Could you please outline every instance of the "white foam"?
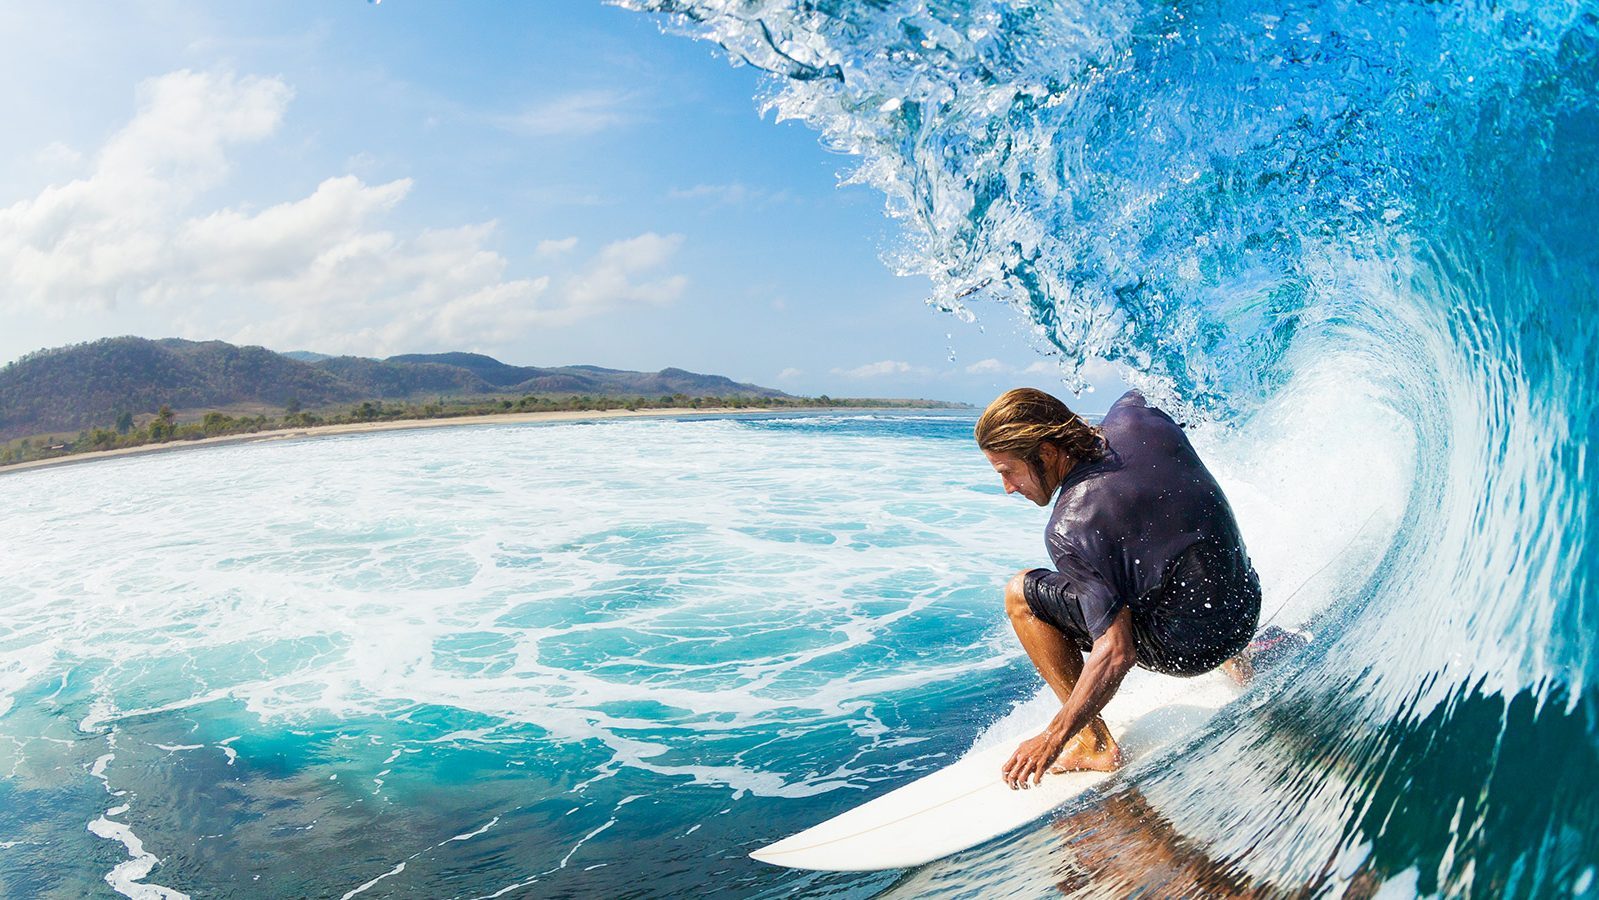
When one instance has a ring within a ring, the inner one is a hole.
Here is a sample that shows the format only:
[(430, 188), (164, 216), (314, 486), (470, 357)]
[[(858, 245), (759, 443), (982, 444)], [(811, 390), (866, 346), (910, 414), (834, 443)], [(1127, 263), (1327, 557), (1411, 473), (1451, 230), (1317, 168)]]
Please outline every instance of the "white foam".
[[(104, 667), (98, 689), (124, 706), (97, 704), (80, 724), (87, 731), (142, 717), (237, 703), (281, 729), (436, 705), (489, 717), (496, 725), (454, 733), (443, 741), (516, 744), (534, 727), (556, 742), (599, 743), (613, 756), (607, 773), (629, 767), (740, 792), (796, 796), (837, 788), (853, 773), (784, 774), (742, 759), (703, 765), (702, 735), (842, 719), (867, 748), (894, 738), (866, 712), (876, 696), (974, 677), (1012, 664), (1020, 650), (992, 636), (1000, 620), (999, 588), (1008, 572), (1039, 561), (1043, 512), (1001, 496), (982, 457), (965, 444), (795, 427), (775, 430), (732, 422), (626, 423), (576, 427), (453, 429), (157, 456), (0, 481), (0, 503), (25, 484), (33, 502), (19, 506), (16, 583), (30, 602), (9, 613), (36, 633), (56, 666)], [(935, 654), (893, 655), (901, 630), (946, 621), (979, 623)], [(108, 560), (87, 584), (72, 561), (93, 550)], [(117, 696), (120, 676), (143, 672), (139, 699)], [(23, 684), (0, 677), (0, 697)], [(625, 596), (603, 611), (592, 598)], [(748, 458), (783, 462), (751, 468)]]
[(500, 817), (496, 816), (493, 819), (476, 830), (451, 837), (448, 841), (465, 841), (482, 834), (486, 832), (500, 821)]
[(141, 882), (160, 860), (145, 850), (141, 841), (127, 825), (113, 821), (106, 816), (127, 811), (124, 805), (89, 823), (88, 830), (100, 838), (121, 842), (126, 848), (131, 858), (115, 866), (105, 877), (106, 883), (118, 893), (136, 900), (188, 900), (188, 894), (158, 885), (145, 884)]
[(1346, 598), (1336, 591), (1353, 587), (1369, 574), (1389, 545), (1407, 500), (1415, 450), (1413, 432), (1345, 372), (1332, 371), (1331, 367), (1307, 369), (1286, 392), (1281, 401), (1235, 431), (1200, 428), (1193, 440), (1223, 487), (1233, 507), (1262, 586), (1262, 624), (1299, 625)]
[(406, 867), (406, 862), (401, 862), (392, 869), (376, 877), (341, 896), (340, 900), (345, 900), (363, 893), (386, 878), (403, 873)]

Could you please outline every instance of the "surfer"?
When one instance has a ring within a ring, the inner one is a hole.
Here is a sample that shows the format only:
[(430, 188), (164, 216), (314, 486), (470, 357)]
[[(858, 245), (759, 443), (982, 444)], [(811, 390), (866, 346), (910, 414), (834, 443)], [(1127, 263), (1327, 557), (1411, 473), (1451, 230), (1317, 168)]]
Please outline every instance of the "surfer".
[(1134, 390), (1122, 395), (1096, 429), (1047, 392), (1024, 388), (1009, 391), (992, 402), (977, 422), (975, 438), (1009, 493), (1018, 493), (1040, 506), (1055, 502), (1044, 539), (1055, 569), (1037, 568), (1016, 573), (1005, 590), (1005, 610), (1026, 653), (1063, 705), (1044, 731), (1022, 743), (1002, 769), (1013, 789), (1039, 783), (1046, 771), (1113, 770), (1123, 763), (1120, 750), (1100, 714), (1133, 665), (1176, 676), (1194, 676), (1222, 666), (1247, 646), (1260, 614), (1260, 587), (1228, 502), (1178, 424)]

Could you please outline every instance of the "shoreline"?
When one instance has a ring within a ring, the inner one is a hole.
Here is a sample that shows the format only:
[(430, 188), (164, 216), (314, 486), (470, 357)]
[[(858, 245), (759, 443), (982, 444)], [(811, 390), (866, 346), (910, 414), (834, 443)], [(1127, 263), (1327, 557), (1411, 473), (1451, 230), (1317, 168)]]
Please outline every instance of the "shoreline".
[(596, 421), (627, 418), (678, 418), (707, 415), (777, 412), (813, 412), (914, 411), (918, 407), (706, 407), (635, 410), (567, 410), (512, 413), (322, 425), (219, 436), (192, 440), (171, 441), (109, 450), (94, 451), (0, 466), (0, 477), (8, 473), (117, 458), (243, 443), (270, 442), (341, 435), (468, 425), (499, 424), (521, 424)]

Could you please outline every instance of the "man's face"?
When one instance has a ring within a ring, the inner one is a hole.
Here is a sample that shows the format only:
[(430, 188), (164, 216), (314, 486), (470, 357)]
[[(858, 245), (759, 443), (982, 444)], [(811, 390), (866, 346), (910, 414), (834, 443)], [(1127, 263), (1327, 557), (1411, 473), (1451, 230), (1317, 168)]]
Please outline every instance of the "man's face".
[(1006, 494), (1020, 494), (1037, 505), (1046, 506), (1050, 502), (1051, 492), (1040, 482), (1033, 468), (1020, 458), (1011, 454), (990, 452), (985, 450), (984, 453), (994, 469), (1000, 475)]

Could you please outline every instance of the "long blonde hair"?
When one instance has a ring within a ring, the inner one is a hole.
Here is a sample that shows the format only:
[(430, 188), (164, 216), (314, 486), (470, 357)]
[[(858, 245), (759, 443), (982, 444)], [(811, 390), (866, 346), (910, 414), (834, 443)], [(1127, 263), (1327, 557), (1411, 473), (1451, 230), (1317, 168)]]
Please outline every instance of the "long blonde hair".
[(1040, 452), (1042, 444), (1049, 443), (1079, 463), (1101, 459), (1106, 453), (1106, 443), (1098, 428), (1091, 425), (1054, 396), (1034, 388), (1018, 388), (1006, 392), (992, 402), (978, 420), (974, 432), (979, 447), (984, 451), (1012, 455), (1027, 463), (1042, 484), (1047, 484)]

